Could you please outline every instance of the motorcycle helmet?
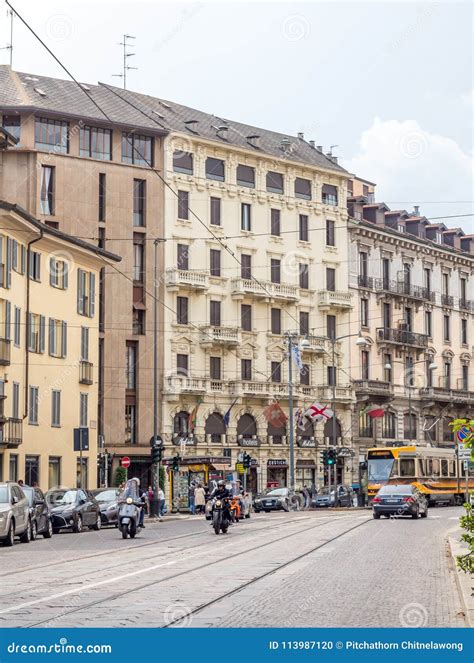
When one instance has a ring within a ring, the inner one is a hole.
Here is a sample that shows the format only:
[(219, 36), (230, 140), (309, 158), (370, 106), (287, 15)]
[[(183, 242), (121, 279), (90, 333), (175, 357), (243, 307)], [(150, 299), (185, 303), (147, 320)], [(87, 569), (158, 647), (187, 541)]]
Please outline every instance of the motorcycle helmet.
[(218, 486), (219, 488), (223, 488), (227, 485), (226, 484), (224, 480), (219, 480), (218, 482)]
[(140, 479), (136, 477), (135, 477), (131, 480), (137, 482), (137, 485), (139, 488), (140, 484)]

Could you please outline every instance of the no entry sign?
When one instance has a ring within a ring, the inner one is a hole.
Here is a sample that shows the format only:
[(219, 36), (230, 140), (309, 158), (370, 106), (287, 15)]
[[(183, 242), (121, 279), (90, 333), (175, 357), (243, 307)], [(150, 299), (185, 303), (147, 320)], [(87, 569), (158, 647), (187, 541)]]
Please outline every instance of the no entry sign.
[(130, 467), (131, 462), (129, 457), (122, 457), (121, 460), (121, 466), (127, 469)]

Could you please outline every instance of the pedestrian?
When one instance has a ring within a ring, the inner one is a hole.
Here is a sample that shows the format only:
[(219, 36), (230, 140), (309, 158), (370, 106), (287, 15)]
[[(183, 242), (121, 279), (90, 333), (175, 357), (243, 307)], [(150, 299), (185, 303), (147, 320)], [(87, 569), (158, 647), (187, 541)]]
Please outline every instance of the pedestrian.
[(195, 486), (194, 482), (192, 482), (189, 487), (188, 495), (189, 499), (189, 510), (192, 515), (195, 515)]
[(162, 518), (165, 512), (165, 494), (162, 488), (160, 487), (159, 486), (158, 493), (158, 511), (160, 519)]
[(154, 495), (153, 489), (151, 485), (149, 485), (147, 490), (148, 500), (150, 501), (153, 499)]
[(205, 494), (205, 490), (199, 483), (195, 490), (194, 496), (195, 498), (195, 506), (197, 510), (200, 514), (204, 512), (206, 499)]
[(310, 504), (310, 496), (309, 491), (306, 485), (304, 485), (303, 488), (304, 504), (304, 508), (307, 509), (309, 508)]
[(23, 480), (19, 480), (18, 483), (19, 486), (22, 487), (24, 486), (24, 482)]

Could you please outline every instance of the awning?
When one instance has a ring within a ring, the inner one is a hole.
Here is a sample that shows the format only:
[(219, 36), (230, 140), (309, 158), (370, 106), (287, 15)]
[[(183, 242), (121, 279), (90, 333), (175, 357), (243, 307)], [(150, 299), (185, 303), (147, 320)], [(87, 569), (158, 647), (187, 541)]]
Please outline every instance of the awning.
[(217, 464), (212, 464), (212, 466), (215, 470), (220, 471), (232, 471), (232, 469), (229, 465), (225, 464), (221, 464), (215, 463)]

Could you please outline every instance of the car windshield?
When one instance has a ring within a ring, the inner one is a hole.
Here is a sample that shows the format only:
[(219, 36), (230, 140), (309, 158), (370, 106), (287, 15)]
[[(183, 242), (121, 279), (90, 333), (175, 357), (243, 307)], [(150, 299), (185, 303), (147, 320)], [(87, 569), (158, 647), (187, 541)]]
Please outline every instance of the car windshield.
[(266, 494), (269, 496), (286, 496), (287, 492), (287, 489), (283, 488), (279, 488), (281, 489), (275, 489), (271, 490)]
[[(328, 487), (324, 487), (320, 490), (319, 494), (322, 495), (329, 495), (329, 489)], [(331, 494), (334, 494), (334, 490), (331, 490)]]
[(370, 459), (368, 462), (368, 477), (369, 481), (385, 481), (389, 479), (394, 462), (393, 458), (384, 459), (380, 458), (378, 459)]
[(93, 490), (93, 494), (95, 498), (98, 502), (106, 502), (115, 501), (117, 498), (117, 492), (114, 490), (102, 490), (104, 491), (94, 492)]
[(0, 486), (0, 503), (7, 503), (9, 502), (8, 495), (8, 488), (5, 486)]
[(56, 506), (60, 506), (70, 504), (75, 504), (77, 495), (77, 491), (73, 490), (69, 490), (65, 491), (54, 491), (47, 494), (47, 500), (50, 505)]
[(389, 485), (381, 488), (378, 493), (380, 495), (411, 495), (413, 492), (413, 487), (410, 485)]

